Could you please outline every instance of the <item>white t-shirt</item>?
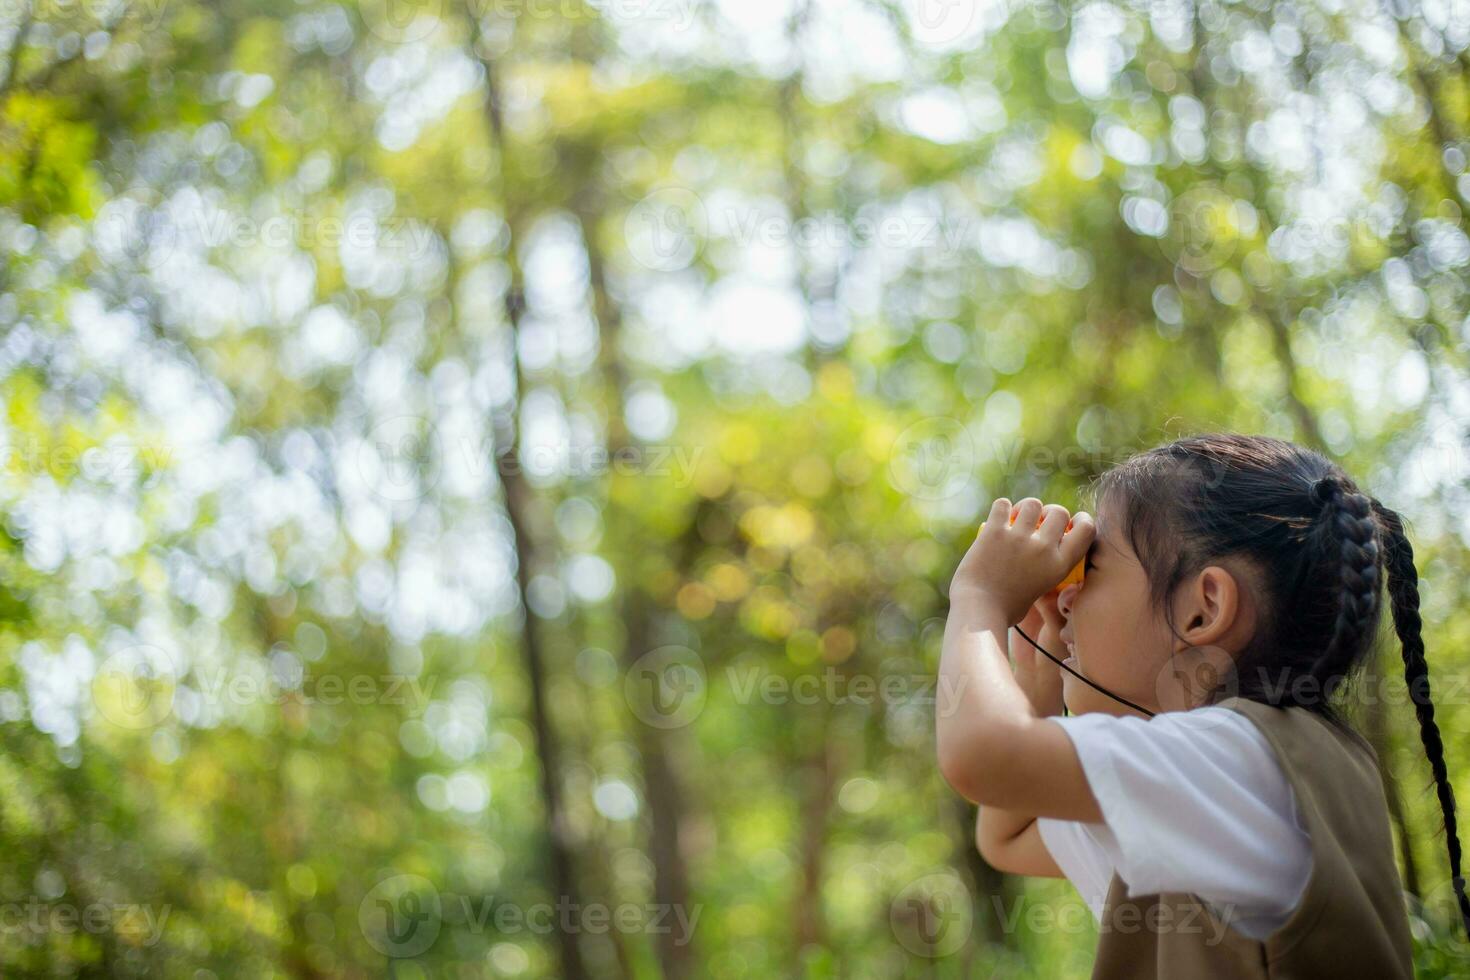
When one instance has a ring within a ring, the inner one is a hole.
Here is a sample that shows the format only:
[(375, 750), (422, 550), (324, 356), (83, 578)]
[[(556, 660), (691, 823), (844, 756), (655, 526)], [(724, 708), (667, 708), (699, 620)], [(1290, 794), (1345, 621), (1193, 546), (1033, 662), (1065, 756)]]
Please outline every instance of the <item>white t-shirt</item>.
[(1188, 711), (1166, 712), (1147, 720), (1096, 713), (1047, 719), (1061, 725), (1073, 742), (1103, 816), (1103, 824), (1038, 818), (1039, 835), (1056, 863), (1099, 920), (1114, 870), (1122, 880), (1130, 898), (1166, 891), (1192, 893), (1213, 907), (1223, 920), (1252, 939), (1263, 940), (1287, 921), (1304, 894), (1312, 864), (1310, 838), (1303, 828), (1291, 787), (1269, 743), (1248, 718), (1225, 707), (1209, 706)]

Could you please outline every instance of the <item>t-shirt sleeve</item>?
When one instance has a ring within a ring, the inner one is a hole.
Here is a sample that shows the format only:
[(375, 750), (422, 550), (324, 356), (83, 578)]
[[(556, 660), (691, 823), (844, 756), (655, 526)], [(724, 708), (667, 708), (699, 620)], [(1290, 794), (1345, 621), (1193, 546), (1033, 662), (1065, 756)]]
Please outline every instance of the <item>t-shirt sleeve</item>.
[(1101, 919), (1108, 890), (1115, 870), (1114, 855), (1116, 849), (1107, 845), (1106, 828), (1100, 824), (1092, 824), (1042, 817), (1037, 819), (1038, 831), (1045, 846), (1060, 870), (1076, 889), (1097, 919)]
[[(1085, 834), (1111, 858), (1131, 897), (1166, 891), (1190, 892), (1214, 903), (1229, 903), (1254, 913), (1290, 911), (1298, 902), (1310, 876), (1310, 840), (1300, 825), (1292, 789), (1268, 742), (1248, 718), (1221, 706), (1186, 711), (1162, 713), (1149, 720), (1098, 714), (1048, 719), (1064, 729), (1073, 743), (1103, 815), (1102, 825), (1074, 823), (1075, 833)], [(1042, 826), (1043, 841), (1057, 840), (1066, 851), (1066, 838), (1057, 828)], [(1071, 874), (1057, 854), (1053, 854), (1063, 872)]]

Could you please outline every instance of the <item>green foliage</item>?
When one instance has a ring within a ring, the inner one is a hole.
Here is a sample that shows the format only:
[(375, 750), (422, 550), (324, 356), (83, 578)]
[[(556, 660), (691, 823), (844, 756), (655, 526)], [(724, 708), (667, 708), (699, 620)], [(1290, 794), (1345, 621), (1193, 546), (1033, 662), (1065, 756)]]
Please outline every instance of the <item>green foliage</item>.
[[(998, 875), (974, 853), (973, 810), (959, 805), (933, 765), (933, 687), (949, 577), (990, 497), (1034, 495), (1076, 506), (1090, 480), (1127, 453), (1199, 428), (1263, 431), (1323, 448), (1415, 523), (1429, 656), (1454, 785), (1470, 800), (1466, 601), (1464, 401), (1466, 372), (1466, 25), (1331, 5), (989, 6), (949, 37), (903, 4), (794, 5), (766, 25), (739, 4), (536, 4), (147, 0), (129, 4), (0, 4), (0, 864), (0, 974), (24, 976), (570, 976), (694, 977), (1082, 976), (1097, 934), (1070, 884)], [(1448, 911), (1443, 842), (1411, 707), (1399, 697), (1367, 720), (1402, 793), (1419, 975), (1464, 975), (1470, 959)]]
[(0, 205), (15, 209), (22, 220), (37, 225), (56, 215), (87, 214), (92, 208), (98, 180), (92, 164), (96, 135), (93, 125), (66, 118), (67, 102), (42, 94), (10, 93), (0, 128)]

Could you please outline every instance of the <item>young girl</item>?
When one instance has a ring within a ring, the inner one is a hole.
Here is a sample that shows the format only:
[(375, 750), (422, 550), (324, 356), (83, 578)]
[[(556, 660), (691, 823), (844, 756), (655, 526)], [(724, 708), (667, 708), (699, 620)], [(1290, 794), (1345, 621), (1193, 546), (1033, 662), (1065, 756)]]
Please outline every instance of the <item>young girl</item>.
[[(1339, 715), (1346, 679), (1370, 657), (1386, 578), (1407, 681), (1444, 816), (1454, 894), (1468, 932), (1470, 921), (1453, 798), (1429, 691), (1413, 553), (1399, 516), (1362, 492), (1343, 471), (1318, 453), (1273, 438), (1220, 434), (1186, 438), (1135, 456), (1101, 476), (1094, 489), (1097, 518), (1027, 497), (1016, 505), (999, 498), (952, 579), (936, 715), (939, 764), (950, 785), (981, 808), (976, 842), (987, 861), (1005, 872), (1069, 877), (1099, 919), (1094, 977), (1413, 976), (1407, 919), (1376, 756)], [(1047, 593), (1085, 558), (1083, 583)], [(1034, 647), (1066, 656), (1064, 675)]]

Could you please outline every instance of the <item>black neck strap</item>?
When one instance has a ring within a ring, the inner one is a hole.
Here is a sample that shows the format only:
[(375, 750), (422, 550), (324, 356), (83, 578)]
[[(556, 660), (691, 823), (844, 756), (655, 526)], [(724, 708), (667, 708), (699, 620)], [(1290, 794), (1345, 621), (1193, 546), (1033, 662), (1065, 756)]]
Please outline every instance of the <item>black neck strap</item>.
[[(1064, 670), (1099, 692), (1149, 717), (1153, 717), (1155, 713), (1111, 692), (1085, 677), (1046, 650), (1023, 630), (1016, 626), (1017, 632), (1040, 652)], [(1066, 709), (1064, 704), (1064, 714)]]

